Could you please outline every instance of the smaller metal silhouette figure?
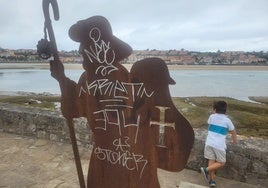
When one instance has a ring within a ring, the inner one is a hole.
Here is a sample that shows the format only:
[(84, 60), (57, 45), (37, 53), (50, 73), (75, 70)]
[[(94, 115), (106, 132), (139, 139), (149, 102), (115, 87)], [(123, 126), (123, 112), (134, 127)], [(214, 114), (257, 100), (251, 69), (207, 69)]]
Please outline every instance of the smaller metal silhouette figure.
[(148, 92), (154, 91), (152, 97), (139, 99), (135, 101), (134, 106), (135, 111), (137, 114), (141, 114), (141, 123), (150, 127), (153, 134), (157, 158), (158, 168), (160, 168), (171, 171), (180, 171), (185, 167), (194, 141), (194, 133), (190, 124), (177, 109), (174, 105), (169, 91), (169, 85), (175, 84), (175, 81), (171, 78), (166, 64), (162, 59), (156, 58), (147, 58), (133, 64), (130, 73), (132, 82), (143, 82)]

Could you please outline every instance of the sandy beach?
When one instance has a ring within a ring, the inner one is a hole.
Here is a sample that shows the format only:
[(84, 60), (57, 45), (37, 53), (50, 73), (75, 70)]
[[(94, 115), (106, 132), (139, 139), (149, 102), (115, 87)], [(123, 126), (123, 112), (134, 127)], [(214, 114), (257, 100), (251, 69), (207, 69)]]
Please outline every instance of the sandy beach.
[(251, 66), (227, 65), (168, 65), (169, 70), (253, 70), (266, 71), (268, 70), (268, 66)]
[[(266, 71), (268, 70), (268, 66), (253, 66), (225, 65), (168, 65), (169, 70), (249, 70)], [(0, 69), (49, 69), (49, 63), (0, 63)], [(74, 69), (72, 70), (79, 69), (83, 69), (81, 64), (64, 63), (64, 67), (67, 69)], [(122, 64), (129, 70), (130, 70), (132, 66), (132, 64)]]

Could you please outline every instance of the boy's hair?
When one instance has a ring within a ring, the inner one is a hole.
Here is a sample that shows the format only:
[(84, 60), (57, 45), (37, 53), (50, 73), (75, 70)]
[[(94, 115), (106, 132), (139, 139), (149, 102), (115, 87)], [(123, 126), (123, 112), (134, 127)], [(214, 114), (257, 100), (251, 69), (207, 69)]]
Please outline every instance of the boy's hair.
[(217, 112), (215, 113), (225, 114), (227, 110), (227, 103), (224, 101), (215, 101), (213, 105), (213, 109)]

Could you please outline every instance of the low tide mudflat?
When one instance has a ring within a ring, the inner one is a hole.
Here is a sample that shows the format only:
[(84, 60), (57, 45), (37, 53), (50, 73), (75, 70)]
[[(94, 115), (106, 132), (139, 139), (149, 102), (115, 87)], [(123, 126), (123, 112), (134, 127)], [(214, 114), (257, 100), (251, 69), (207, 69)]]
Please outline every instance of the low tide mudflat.
[[(246, 136), (260, 137), (263, 138), (268, 139), (268, 97), (251, 97), (252, 102), (247, 102), (234, 99), (230, 98), (216, 97), (177, 97), (173, 99), (174, 103), (179, 111), (186, 117), (194, 128), (207, 128), (207, 119), (212, 111), (212, 105), (215, 100), (225, 100), (228, 104), (228, 109), (227, 114), (232, 120), (237, 130), (238, 134)], [(0, 103), (9, 103), (17, 105), (22, 105), (32, 107), (41, 108), (45, 108), (51, 110), (59, 110), (57, 107), (60, 101), (60, 96), (56, 95), (43, 94), (27, 93), (6, 93), (0, 92)]]

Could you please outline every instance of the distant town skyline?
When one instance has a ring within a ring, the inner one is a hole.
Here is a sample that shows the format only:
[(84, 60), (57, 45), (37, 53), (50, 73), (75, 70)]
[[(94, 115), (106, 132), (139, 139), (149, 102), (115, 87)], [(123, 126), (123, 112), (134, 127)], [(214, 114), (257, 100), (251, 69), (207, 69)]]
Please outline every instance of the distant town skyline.
[[(268, 66), (268, 52), (243, 52), (233, 51), (219, 52), (221, 51), (213, 52), (199, 52), (183, 50), (134, 50), (132, 54), (122, 61), (121, 63), (130, 64), (134, 63), (142, 59), (153, 57), (158, 57), (162, 59), (169, 65), (255, 65), (259, 65)], [(36, 50), (28, 49), (20, 49), (16, 50), (2, 49), (0, 47), (0, 63), (31, 63), (44, 62), (44, 60), (39, 57)], [(59, 57), (63, 63), (82, 63), (83, 59), (81, 55), (77, 51), (59, 51)]]
[[(109, 20), (112, 26), (114, 35), (126, 42), (135, 50), (158, 49), (156, 50), (183, 49), (191, 51), (209, 52), (224, 51), (268, 51), (268, 0), (259, 0), (255, 1), (249, 0), (227, 0), (223, 1), (207, 0), (174, 0), (164, 1), (142, 0), (131, 1), (119, 0), (110, 1), (108, 0), (91, 1), (81, 0), (58, 0), (60, 12), (60, 21), (52, 21), (59, 51), (60, 50), (70, 51), (78, 49), (79, 44), (71, 40), (68, 35), (68, 30), (70, 26), (80, 20), (96, 15), (103, 15)], [(1, 0), (0, 5), (0, 47), (7, 49), (35, 49), (37, 43), (43, 36), (43, 25), (44, 21), (41, 0), (29, 0), (25, 1), (17, 0)], [(52, 10), (51, 17), (53, 18)]]

